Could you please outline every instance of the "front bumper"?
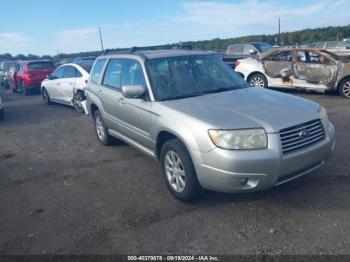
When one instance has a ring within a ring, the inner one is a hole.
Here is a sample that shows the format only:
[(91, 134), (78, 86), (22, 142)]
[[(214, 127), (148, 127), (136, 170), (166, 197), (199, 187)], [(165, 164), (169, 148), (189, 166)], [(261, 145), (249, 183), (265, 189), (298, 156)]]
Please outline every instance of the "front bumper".
[(195, 151), (191, 152), (198, 179), (203, 188), (216, 191), (230, 193), (252, 191), (267, 189), (284, 183), (314, 171), (322, 165), (334, 149), (335, 143), (335, 136), (334, 127), (328, 120), (324, 125), (326, 138), (320, 142), (303, 149), (284, 155), (281, 149), (279, 133), (268, 134), (268, 138), (269, 144), (267, 149), (261, 150), (244, 151), (234, 150), (227, 150), (216, 148), (206, 153)]

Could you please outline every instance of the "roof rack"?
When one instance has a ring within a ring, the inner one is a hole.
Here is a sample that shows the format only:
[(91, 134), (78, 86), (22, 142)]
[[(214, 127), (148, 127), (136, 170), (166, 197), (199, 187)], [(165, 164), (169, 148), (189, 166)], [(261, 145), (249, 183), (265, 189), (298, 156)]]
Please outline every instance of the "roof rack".
[(102, 53), (103, 55), (110, 54), (132, 54), (136, 52), (143, 51), (149, 51), (164, 50), (171, 49), (178, 50), (176, 49), (185, 50), (193, 50), (193, 49), (192, 45), (179, 43), (181, 44), (171, 44), (154, 46), (138, 47), (135, 46), (131, 48), (119, 49), (107, 49)]
[(190, 45), (186, 44), (181, 44), (181, 43), (179, 44), (171, 44), (154, 46), (140, 47), (132, 47), (130, 51), (132, 53), (139, 51), (150, 51), (163, 50), (172, 49), (176, 50), (177, 49), (187, 50), (191, 50), (194, 48)]

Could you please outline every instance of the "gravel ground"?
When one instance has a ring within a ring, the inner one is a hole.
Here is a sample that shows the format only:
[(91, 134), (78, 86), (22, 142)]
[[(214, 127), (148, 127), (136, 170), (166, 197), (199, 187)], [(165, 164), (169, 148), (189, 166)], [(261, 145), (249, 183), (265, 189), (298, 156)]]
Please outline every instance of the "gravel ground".
[(6, 108), (6, 120), (0, 123), (0, 254), (293, 254), (350, 254), (350, 194), (349, 159), (350, 101), (339, 97), (304, 93), (292, 93), (319, 102), (327, 108), (331, 119), (335, 125), (337, 143), (336, 150), (325, 166), (314, 175), (304, 177), (282, 186), (263, 192), (233, 195), (210, 192), (195, 202), (188, 204), (178, 202), (167, 192), (158, 164), (121, 142), (109, 147), (102, 146), (96, 139), (91, 118), (75, 112), (72, 108), (59, 105), (45, 106), (38, 95), (24, 97), (5, 90), (4, 101)]

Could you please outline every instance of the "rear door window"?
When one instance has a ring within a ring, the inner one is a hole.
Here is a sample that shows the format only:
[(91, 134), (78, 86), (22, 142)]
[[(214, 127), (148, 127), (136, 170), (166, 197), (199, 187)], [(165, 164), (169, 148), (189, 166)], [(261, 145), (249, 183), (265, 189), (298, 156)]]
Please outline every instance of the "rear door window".
[(243, 52), (243, 45), (232, 45), (230, 46), (229, 46), (228, 50), (228, 54), (231, 55), (238, 54), (242, 54)]
[(111, 59), (109, 62), (105, 71), (103, 82), (103, 85), (107, 87), (111, 87), (113, 88), (120, 89), (121, 83), (121, 77), (122, 73), (123, 61), (118, 59)]
[(266, 60), (275, 61), (292, 61), (293, 56), (293, 52), (291, 51), (284, 51), (277, 53), (270, 56), (266, 58)]
[(100, 59), (98, 60), (97, 60), (91, 72), (91, 82), (97, 84), (98, 84), (102, 71), (106, 61), (106, 59)]
[(256, 51), (255, 47), (254, 47), (251, 45), (245, 44), (247, 45), (244, 45), (243, 51), (244, 55), (250, 55), (250, 51)]
[(77, 77), (76, 72), (76, 68), (72, 66), (66, 66), (65, 68), (64, 66), (63, 78), (75, 78)]

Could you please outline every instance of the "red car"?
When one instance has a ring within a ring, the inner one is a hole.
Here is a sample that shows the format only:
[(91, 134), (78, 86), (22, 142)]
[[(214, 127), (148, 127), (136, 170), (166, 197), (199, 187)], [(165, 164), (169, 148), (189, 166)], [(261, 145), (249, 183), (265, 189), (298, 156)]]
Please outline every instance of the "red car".
[(15, 73), (13, 74), (12, 85), (12, 90), (15, 92), (20, 92), (24, 95), (28, 95), (32, 90), (40, 90), (40, 86), (42, 81), (49, 75), (54, 71), (55, 67), (54, 63), (46, 60), (42, 60), (38, 61), (22, 61), (18, 62)]

